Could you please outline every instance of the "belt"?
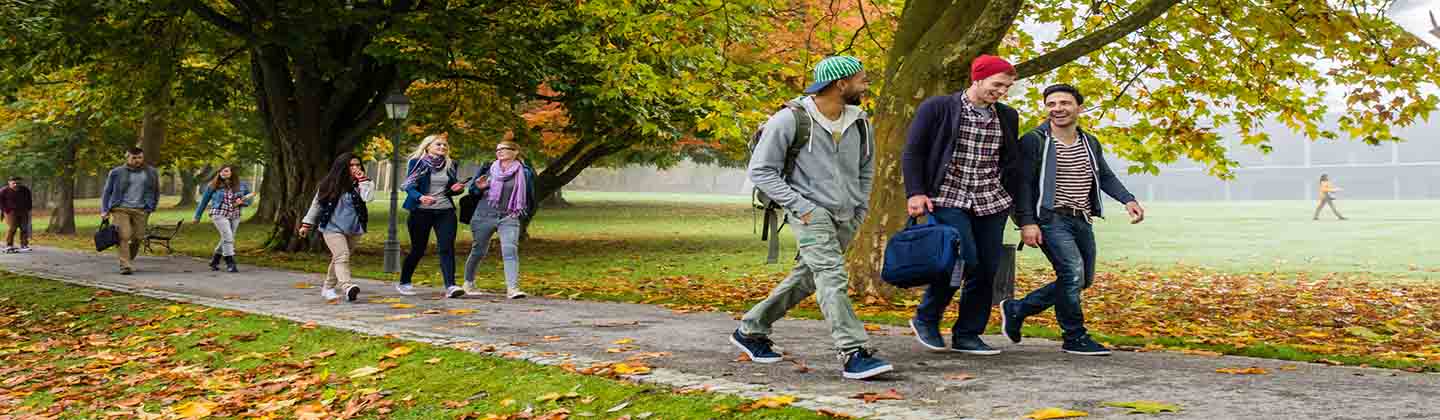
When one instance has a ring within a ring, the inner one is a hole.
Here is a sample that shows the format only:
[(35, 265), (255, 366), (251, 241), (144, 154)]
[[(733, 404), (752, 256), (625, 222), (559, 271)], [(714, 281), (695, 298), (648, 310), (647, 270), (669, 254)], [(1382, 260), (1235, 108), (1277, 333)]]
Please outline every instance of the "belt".
[(1067, 207), (1057, 207), (1053, 209), (1055, 213), (1075, 217), (1082, 217), (1087, 218), (1089, 217), (1088, 210), (1084, 210)]

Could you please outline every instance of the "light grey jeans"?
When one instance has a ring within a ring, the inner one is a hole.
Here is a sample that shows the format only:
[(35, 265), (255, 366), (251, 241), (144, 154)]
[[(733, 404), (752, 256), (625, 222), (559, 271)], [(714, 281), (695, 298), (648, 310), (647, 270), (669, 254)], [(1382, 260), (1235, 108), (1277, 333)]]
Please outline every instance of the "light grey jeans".
[(473, 238), (472, 247), (465, 265), (464, 276), (466, 283), (473, 283), (479, 263), (487, 256), (491, 237), (498, 231), (499, 235), (507, 290), (518, 290), (519, 267), (518, 244), (520, 234), (521, 224), (517, 216), (504, 215), (482, 202), (470, 220), (470, 225)]
[(799, 246), (799, 259), (787, 278), (778, 285), (767, 298), (750, 309), (741, 319), (740, 332), (746, 335), (768, 336), (771, 332), (771, 326), (792, 308), (813, 294), (825, 319), (830, 324), (832, 337), (838, 350), (848, 350), (865, 346), (868, 342), (868, 336), (854, 310), (848, 294), (849, 278), (844, 263), (844, 254), (856, 232), (858, 220), (836, 220), (824, 207), (815, 207), (808, 226), (793, 216), (788, 216)]
[(223, 256), (235, 256), (235, 236), (240, 222), (239, 218), (233, 218), (211, 217), (212, 222), (218, 230), (220, 239), (213, 253)]

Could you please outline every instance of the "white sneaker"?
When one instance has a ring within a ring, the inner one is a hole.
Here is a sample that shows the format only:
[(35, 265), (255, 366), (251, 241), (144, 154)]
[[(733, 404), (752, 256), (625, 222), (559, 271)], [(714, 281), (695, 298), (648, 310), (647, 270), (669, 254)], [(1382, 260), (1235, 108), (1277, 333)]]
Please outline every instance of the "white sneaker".
[(327, 301), (337, 300), (340, 297), (334, 289), (326, 288), (322, 288), (321, 291), (322, 297)]
[(29, 253), (33, 251), (32, 247), (25, 246), (24, 247), (20, 247), (17, 252), (24, 253)]
[(468, 294), (478, 294), (478, 287), (474, 281), (466, 281), (463, 286), (467, 293)]
[(510, 289), (507, 294), (509, 299), (520, 299), (529, 296), (524, 292), (518, 289)]
[(458, 298), (464, 296), (466, 293), (464, 289), (460, 287), (456, 286), (449, 286), (446, 291), (446, 298)]
[(346, 300), (349, 302), (355, 302), (358, 298), (361, 289), (357, 286), (352, 284), (344, 287)]
[(17, 248), (13, 247), (7, 247), (3, 249), (3, 253), (16, 253), (18, 252)]
[(412, 286), (408, 284), (396, 284), (395, 288), (400, 295), (411, 296), (416, 294)]

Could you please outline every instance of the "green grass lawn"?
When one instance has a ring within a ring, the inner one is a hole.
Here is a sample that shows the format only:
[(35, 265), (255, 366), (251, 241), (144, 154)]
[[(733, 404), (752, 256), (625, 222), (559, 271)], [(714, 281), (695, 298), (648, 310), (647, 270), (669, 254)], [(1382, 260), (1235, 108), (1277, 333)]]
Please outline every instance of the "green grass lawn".
[(561, 369), (447, 348), (308, 325), (268, 317), (126, 295), (0, 272), (0, 379), (0, 411), (23, 418), (145, 418), (143, 414), (172, 414), (171, 419), (197, 407), (225, 418), (334, 418), (350, 407), (362, 418), (413, 419), (517, 419), (522, 411), (533, 409), (535, 416), (563, 412), (573, 416), (602, 418), (725, 419), (825, 419), (814, 411), (791, 407), (743, 412), (736, 409), (749, 402), (730, 396), (684, 392), (567, 372)]

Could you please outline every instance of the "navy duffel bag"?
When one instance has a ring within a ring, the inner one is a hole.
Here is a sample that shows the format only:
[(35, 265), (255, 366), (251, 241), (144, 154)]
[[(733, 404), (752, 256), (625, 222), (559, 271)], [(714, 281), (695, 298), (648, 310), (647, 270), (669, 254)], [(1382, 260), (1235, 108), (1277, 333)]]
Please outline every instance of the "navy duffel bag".
[(910, 217), (905, 228), (891, 237), (887, 243), (881, 275), (882, 280), (894, 286), (905, 288), (919, 286), (927, 286), (940, 279), (948, 279), (958, 258), (957, 248), (961, 239), (960, 233), (955, 227), (936, 223), (932, 214), (924, 224), (917, 224), (914, 217)]

